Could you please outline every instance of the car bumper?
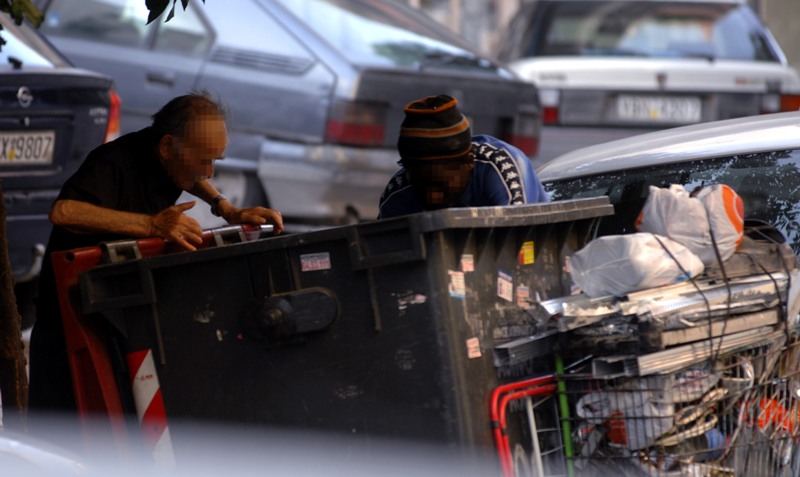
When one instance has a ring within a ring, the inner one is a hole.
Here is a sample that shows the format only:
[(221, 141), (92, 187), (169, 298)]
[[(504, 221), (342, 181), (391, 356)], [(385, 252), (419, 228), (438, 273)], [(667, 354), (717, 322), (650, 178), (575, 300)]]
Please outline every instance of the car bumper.
[(397, 164), (399, 157), (394, 148), (358, 148), (322, 144), (312, 145), (273, 141), (267, 141), (262, 145), (258, 168), (258, 176), (267, 193), (271, 206), (282, 213), (284, 217), (309, 222), (345, 223), (358, 219), (373, 219), (377, 217), (380, 196), (392, 175), (400, 168)]

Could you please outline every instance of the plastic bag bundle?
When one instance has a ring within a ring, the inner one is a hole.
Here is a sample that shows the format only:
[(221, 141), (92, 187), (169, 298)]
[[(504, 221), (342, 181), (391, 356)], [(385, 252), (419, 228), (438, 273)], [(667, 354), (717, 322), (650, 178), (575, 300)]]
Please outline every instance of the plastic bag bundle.
[[(704, 267), (700, 259), (686, 247), (668, 238), (648, 233), (635, 233), (631, 234), (603, 236), (593, 240), (571, 257), (570, 264), (573, 279), (587, 296), (594, 297), (606, 295), (623, 296), (629, 292), (676, 283), (695, 277), (703, 271)], [(684, 269), (689, 277), (680, 268)]]
[(741, 197), (728, 186), (719, 184), (703, 187), (694, 198), (682, 185), (672, 184), (668, 189), (650, 186), (648, 198), (636, 222), (637, 230), (665, 236), (687, 247), (698, 256), (706, 267), (718, 262), (714, 248), (715, 241), (723, 262), (733, 255), (743, 238), (744, 220), (744, 209)]
[(744, 207), (742, 198), (731, 188), (725, 185), (718, 184), (702, 188), (695, 197), (704, 204), (708, 217), (709, 224), (723, 261), (731, 257), (742, 242), (744, 235)]
[(607, 437), (612, 445), (624, 447), (630, 450), (638, 450), (652, 445), (656, 438), (673, 428), (675, 411), (672, 403), (657, 402), (653, 400), (650, 392), (645, 387), (647, 380), (641, 379), (641, 390), (623, 391), (603, 391), (587, 394), (581, 397), (576, 405), (576, 412), (578, 416), (594, 424), (602, 424), (607, 430)]

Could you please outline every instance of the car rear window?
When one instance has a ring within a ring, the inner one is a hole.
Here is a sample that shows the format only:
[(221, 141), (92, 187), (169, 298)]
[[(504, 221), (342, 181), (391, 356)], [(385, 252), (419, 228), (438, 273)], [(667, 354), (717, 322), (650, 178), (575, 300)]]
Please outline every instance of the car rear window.
[(554, 200), (558, 200), (607, 195), (615, 207), (615, 216), (608, 218), (603, 218), (599, 226), (599, 235), (635, 232), (634, 222), (642, 208), (649, 192), (649, 186), (667, 187), (671, 184), (682, 184), (690, 191), (702, 185), (725, 184), (731, 187), (743, 198), (746, 218), (765, 221), (777, 227), (784, 234), (796, 253), (800, 253), (800, 150), (789, 150), (736, 156), (634, 169), (549, 183), (544, 185)]
[(68, 61), (61, 55), (39, 34), (26, 24), (16, 25), (10, 21), (2, 21), (2, 37), (6, 42), (0, 50), (0, 68), (29, 67), (33, 66), (40, 67), (69, 66)]
[(345, 56), (352, 63), (371, 66), (399, 66), (423, 69), (429, 67), (489, 71), (497, 70), (495, 65), (486, 59), (480, 58), (463, 46), (458, 45), (458, 40), (442, 25), (420, 13), (390, 3), (365, 0), (278, 0), (304, 22), (317, 34)]
[(534, 31), (529, 56), (634, 56), (657, 57), (696, 57), (712, 59), (749, 60), (778, 62), (779, 60), (770, 48), (764, 29), (752, 12), (746, 6), (711, 2), (707, 3), (655, 2), (621, 2), (613, 1), (590, 1), (548, 2), (535, 20)]

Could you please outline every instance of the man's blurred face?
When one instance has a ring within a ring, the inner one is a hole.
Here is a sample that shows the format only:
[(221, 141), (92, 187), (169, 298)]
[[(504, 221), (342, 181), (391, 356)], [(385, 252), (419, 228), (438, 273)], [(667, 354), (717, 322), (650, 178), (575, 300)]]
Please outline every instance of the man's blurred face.
[(214, 170), (214, 161), (223, 159), (225, 149), (227, 145), (227, 131), (224, 118), (220, 116), (207, 115), (197, 117), (188, 123), (183, 137), (170, 136), (170, 142), (167, 148), (166, 166), (168, 173), (177, 186), (184, 190), (189, 190), (200, 180), (212, 178)]
[(410, 176), (414, 189), (418, 196), (425, 204), (427, 209), (438, 209), (452, 206), (460, 199), (469, 183), (470, 174), (474, 166), (472, 162), (465, 162), (463, 158), (457, 159), (408, 161), (402, 162)]

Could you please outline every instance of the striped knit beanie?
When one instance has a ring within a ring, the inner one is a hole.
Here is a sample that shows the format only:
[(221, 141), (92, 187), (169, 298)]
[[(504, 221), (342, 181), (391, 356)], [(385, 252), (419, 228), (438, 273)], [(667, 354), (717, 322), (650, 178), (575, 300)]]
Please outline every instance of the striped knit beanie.
[(437, 95), (428, 97), (410, 102), (404, 109), (405, 118), (401, 125), (398, 143), (398, 151), (403, 161), (446, 159), (462, 156), (470, 150), (472, 138), (469, 122), (459, 110), (456, 99), (447, 95)]

